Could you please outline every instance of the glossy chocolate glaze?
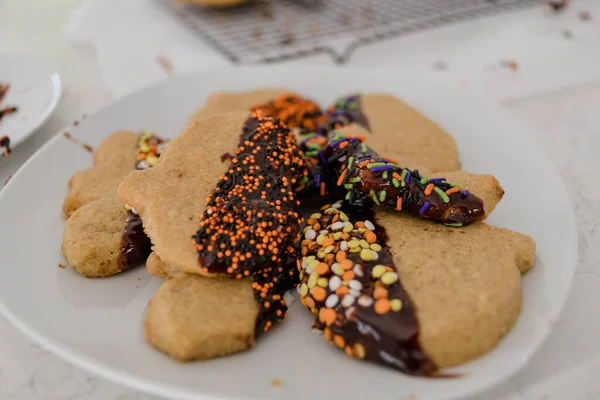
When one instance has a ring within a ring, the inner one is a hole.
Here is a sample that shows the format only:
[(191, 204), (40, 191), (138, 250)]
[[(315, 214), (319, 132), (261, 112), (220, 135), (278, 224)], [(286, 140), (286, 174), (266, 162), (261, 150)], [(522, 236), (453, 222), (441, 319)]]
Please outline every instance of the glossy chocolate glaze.
[(144, 231), (142, 221), (139, 215), (129, 210), (126, 219), (126, 225), (123, 236), (121, 249), (121, 253), (125, 256), (127, 267), (128, 268), (144, 263), (151, 252), (151, 242)]

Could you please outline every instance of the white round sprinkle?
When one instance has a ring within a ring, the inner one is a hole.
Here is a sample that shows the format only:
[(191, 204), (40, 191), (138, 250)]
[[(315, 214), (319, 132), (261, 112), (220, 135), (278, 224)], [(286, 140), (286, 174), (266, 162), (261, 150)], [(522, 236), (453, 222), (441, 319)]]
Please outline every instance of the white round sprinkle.
[(320, 233), (318, 234), (322, 234), (325, 235), (329, 233), (329, 231), (327, 230), (322, 230), (318, 232)]
[(138, 214), (136, 210), (134, 209), (136, 208), (131, 207), (130, 211), (135, 214)]
[(355, 302), (356, 298), (350, 294), (346, 294), (343, 298), (341, 303), (343, 307), (350, 307)]
[(341, 202), (337, 202), (333, 204), (332, 207), (338, 209), (342, 207), (342, 203)]
[(354, 272), (356, 276), (361, 277), (365, 276), (364, 275), (363, 271), (360, 265), (358, 264), (356, 264), (353, 269), (353, 273)]
[(307, 266), (305, 270), (306, 274), (310, 275), (313, 272), (311, 267), (309, 266)]
[(158, 143), (157, 149), (157, 153), (160, 154), (164, 152), (165, 151), (169, 144), (169, 142), (164, 142), (159, 144)]
[(344, 226), (350, 225), (352, 224), (348, 221), (345, 221), (343, 222)]
[(348, 245), (346, 241), (345, 240), (340, 243), (340, 250), (344, 251), (348, 250)]
[(142, 160), (138, 162), (138, 164), (137, 168), (140, 169), (146, 169), (150, 167), (150, 165), (144, 160)]
[(375, 227), (371, 221), (367, 220), (366, 219), (364, 223), (366, 228), (373, 231), (374, 229), (375, 231)]
[(370, 297), (366, 296), (361, 296), (358, 300), (358, 304), (364, 307), (368, 307), (372, 305), (373, 301), (374, 300)]
[(348, 293), (356, 298), (360, 297), (361, 295), (361, 294), (360, 290), (352, 289), (350, 289)]
[(373, 255), (372, 258), (373, 256), (373, 261), (376, 260), (378, 260), (379, 256), (377, 252), (373, 251)]
[(314, 240), (316, 237), (317, 236), (315, 231), (311, 229), (312, 230), (308, 230), (305, 234), (305, 239), (312, 240)]
[(320, 328), (313, 327), (311, 330), (312, 333), (314, 334), (323, 335), (323, 330), (319, 329)]
[(207, 208), (206, 213), (209, 215), (211, 215), (213, 212), (212, 208), (208, 207), (210, 208)]
[(332, 294), (328, 296), (325, 302), (325, 306), (328, 308), (333, 308), (338, 304), (339, 300), (339, 296), (335, 294)]
[(351, 289), (357, 290), (359, 291), (362, 289), (363, 285), (357, 280), (351, 280), (349, 283), (350, 290)]
[(331, 227), (332, 230), (334, 231), (341, 230), (344, 226), (343, 222), (337, 221), (339, 222), (335, 222)]
[(283, 298), (285, 302), (288, 307), (292, 305), (296, 300), (294, 296), (291, 293), (291, 291), (287, 291), (283, 296)]
[(339, 276), (335, 275), (329, 280), (329, 288), (331, 291), (335, 291), (341, 286), (342, 282), (341, 278)]

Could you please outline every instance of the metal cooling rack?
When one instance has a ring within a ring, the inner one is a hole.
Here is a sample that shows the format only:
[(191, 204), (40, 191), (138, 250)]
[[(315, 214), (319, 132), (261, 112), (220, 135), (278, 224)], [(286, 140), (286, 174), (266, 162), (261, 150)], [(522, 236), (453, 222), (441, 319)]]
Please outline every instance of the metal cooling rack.
[(172, 0), (157, 0), (167, 7), (190, 28), (202, 36), (205, 41), (235, 63), (267, 63), (305, 56), (319, 52), (329, 52), (337, 63), (345, 63), (356, 47), (388, 38), (452, 23), (539, 5), (541, 0), (262, 0), (258, 0), (227, 10), (205, 9), (197, 6), (177, 4)]

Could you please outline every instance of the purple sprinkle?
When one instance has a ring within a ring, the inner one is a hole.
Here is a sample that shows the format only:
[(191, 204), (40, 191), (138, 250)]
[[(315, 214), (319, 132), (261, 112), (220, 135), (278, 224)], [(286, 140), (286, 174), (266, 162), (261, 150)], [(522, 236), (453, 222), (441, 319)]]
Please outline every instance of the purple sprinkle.
[(407, 173), (405, 177), (405, 181), (407, 184), (410, 183), (411, 175), (411, 171), (407, 169)]
[(323, 135), (325, 131), (322, 125), (319, 125), (317, 128), (316, 132), (317, 134), (322, 136)]
[(431, 183), (441, 182), (447, 180), (444, 178), (433, 178), (428, 181)]
[(358, 160), (361, 161), (373, 158), (370, 156), (362, 156), (364, 157), (359, 157)]
[(327, 161), (322, 152), (323, 151), (319, 151), (318, 153), (318, 157), (320, 161), (321, 161), (324, 166), (326, 166), (328, 165)]
[(347, 141), (349, 139), (345, 138), (331, 143), (330, 142), (329, 147), (335, 147), (342, 143), (343, 142)]
[(422, 215), (426, 213), (430, 206), (430, 202), (429, 201), (425, 201), (419, 211), (420, 214)]
[(469, 191), (468, 190), (464, 190), (463, 193), (464, 196), (468, 196), (469, 195)]
[(353, 137), (350, 139), (350, 143), (353, 143), (357, 141), (358, 139), (355, 137)]
[(316, 186), (319, 187), (321, 182), (321, 176), (319, 173), (316, 178)]
[(391, 166), (377, 166), (379, 167), (374, 167), (369, 170), (372, 172), (379, 172), (388, 170), (392, 170), (394, 168)]

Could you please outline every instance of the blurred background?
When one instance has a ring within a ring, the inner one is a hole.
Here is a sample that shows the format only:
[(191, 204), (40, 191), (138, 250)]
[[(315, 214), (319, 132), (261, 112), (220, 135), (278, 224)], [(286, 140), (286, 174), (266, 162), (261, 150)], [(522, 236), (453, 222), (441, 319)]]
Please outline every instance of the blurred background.
[[(384, 68), (393, 69), (397, 74), (457, 88), (500, 102), (524, 121), (548, 151), (572, 195), (580, 236), (580, 264), (568, 304), (552, 335), (527, 368), (516, 377), (487, 393), (485, 399), (595, 399), (599, 396), (600, 348), (596, 329), (590, 329), (589, 321), (598, 321), (598, 309), (581, 292), (595, 293), (600, 284), (595, 216), (600, 216), (600, 165), (597, 157), (600, 110), (600, 0), (201, 0), (176, 2), (172, 0), (0, 0), (0, 55), (19, 54), (61, 75), (62, 96), (54, 114), (6, 159), (0, 159), (0, 184), (6, 181), (48, 138), (114, 99), (175, 74), (214, 69), (278, 64), (289, 65)], [(39, 348), (0, 317), (0, 399), (98, 399), (145, 400), (156, 399), (108, 382), (77, 369)]]

